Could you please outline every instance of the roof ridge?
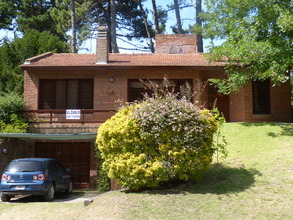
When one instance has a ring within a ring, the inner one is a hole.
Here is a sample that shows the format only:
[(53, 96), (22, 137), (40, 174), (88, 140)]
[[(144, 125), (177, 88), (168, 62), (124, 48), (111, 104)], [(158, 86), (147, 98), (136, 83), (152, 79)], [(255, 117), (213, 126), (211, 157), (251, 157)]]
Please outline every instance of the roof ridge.
[(51, 52), (47, 52), (33, 57), (31, 58), (25, 59), (24, 65), (25, 64), (32, 64), (30, 63), (35, 62), (39, 60), (50, 56), (54, 54)]

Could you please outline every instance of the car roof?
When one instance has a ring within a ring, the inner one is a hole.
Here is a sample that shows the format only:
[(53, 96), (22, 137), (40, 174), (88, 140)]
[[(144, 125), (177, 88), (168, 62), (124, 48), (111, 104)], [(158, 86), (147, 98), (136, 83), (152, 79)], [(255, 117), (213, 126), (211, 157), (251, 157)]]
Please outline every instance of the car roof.
[(54, 160), (56, 159), (48, 158), (20, 158), (12, 160), (13, 161), (49, 161)]

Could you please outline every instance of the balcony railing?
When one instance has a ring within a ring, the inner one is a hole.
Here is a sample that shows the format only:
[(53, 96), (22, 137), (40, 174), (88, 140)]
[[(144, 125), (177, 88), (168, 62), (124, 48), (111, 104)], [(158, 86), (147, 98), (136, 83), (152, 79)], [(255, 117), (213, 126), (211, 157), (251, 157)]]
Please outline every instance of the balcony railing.
[(80, 109), (80, 119), (66, 119), (66, 110), (47, 109), (43, 109), (41, 110), (27, 110), (24, 112), (29, 123), (51, 123), (49, 124), (58, 123), (79, 123), (83, 124), (88, 123), (102, 123), (104, 122), (116, 112), (116, 110), (104, 110), (84, 109)]

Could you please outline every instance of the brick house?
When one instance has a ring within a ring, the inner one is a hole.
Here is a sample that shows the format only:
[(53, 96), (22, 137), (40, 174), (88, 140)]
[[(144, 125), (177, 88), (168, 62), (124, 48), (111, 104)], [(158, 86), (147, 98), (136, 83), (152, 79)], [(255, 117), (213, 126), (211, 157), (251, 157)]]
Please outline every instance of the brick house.
[[(109, 54), (106, 29), (100, 25), (97, 40), (97, 54), (62, 54), (46, 53), (26, 60), (21, 67), (24, 72), (24, 97), (27, 103), (27, 114), (30, 119), (30, 135), (7, 139), (0, 144), (0, 149), (8, 149), (0, 165), (0, 172), (6, 162), (15, 157), (51, 157), (56, 158), (67, 167), (72, 168), (74, 175), (74, 187), (79, 188), (96, 188), (97, 172), (97, 161), (95, 157), (95, 136), (99, 125), (113, 115), (117, 106), (116, 100), (132, 101), (140, 97), (144, 89), (140, 79), (162, 80), (166, 76), (175, 86), (179, 91), (181, 86), (188, 82), (194, 91), (201, 95), (198, 103), (210, 109), (215, 100), (218, 107), (224, 114), (228, 122), (264, 122), (268, 121), (291, 122), (290, 87), (289, 82), (277, 87), (271, 87), (269, 81), (261, 82), (250, 82), (236, 94), (228, 96), (218, 94), (214, 88), (210, 86), (202, 87), (209, 78), (219, 78), (224, 77), (225, 62), (209, 63), (202, 54), (196, 52), (196, 39), (194, 35), (157, 35), (156, 40), (156, 54)], [(68, 109), (77, 109), (77, 119), (69, 117)]]

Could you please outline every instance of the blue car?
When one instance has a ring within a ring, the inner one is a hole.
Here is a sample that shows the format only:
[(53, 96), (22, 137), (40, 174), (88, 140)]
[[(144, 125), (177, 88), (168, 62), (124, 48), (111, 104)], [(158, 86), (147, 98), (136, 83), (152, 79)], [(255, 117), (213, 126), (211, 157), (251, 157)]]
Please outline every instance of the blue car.
[(5, 170), (1, 178), (0, 193), (2, 202), (9, 202), (11, 198), (17, 195), (43, 195), (46, 201), (52, 201), (56, 192), (64, 191), (66, 193), (71, 193), (73, 188), (72, 175), (69, 169), (65, 169), (58, 161), (54, 159), (44, 158), (23, 158), (19, 159), (12, 160)]

